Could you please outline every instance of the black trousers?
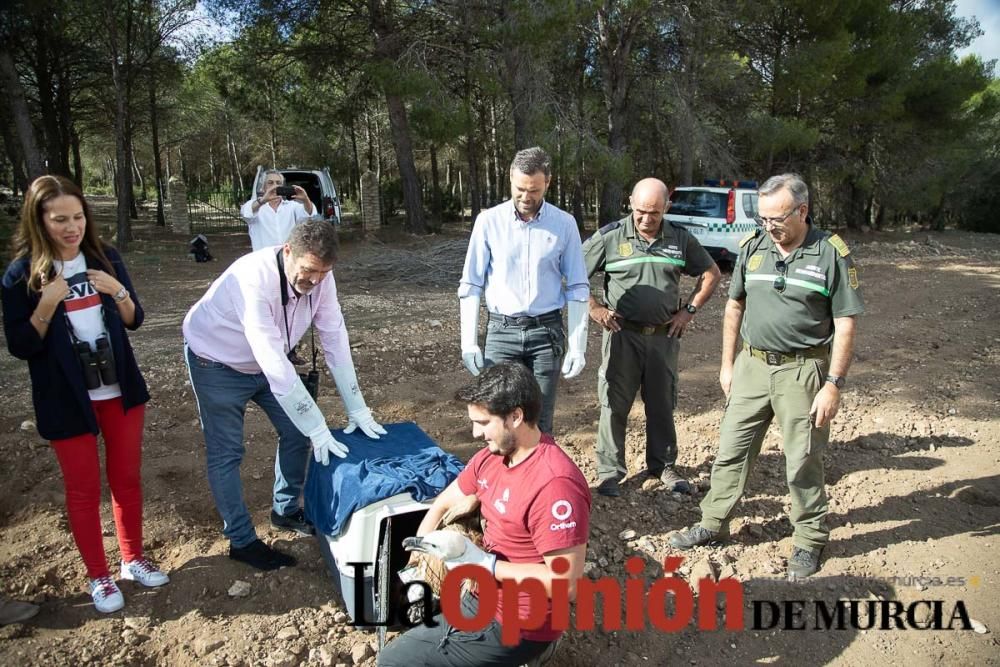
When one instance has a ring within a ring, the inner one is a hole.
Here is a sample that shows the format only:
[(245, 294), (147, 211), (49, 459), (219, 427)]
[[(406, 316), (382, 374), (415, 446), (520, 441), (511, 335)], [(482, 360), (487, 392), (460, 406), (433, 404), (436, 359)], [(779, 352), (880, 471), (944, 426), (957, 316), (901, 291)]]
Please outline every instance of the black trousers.
[[(437, 623), (437, 627), (418, 626), (401, 635), (391, 642), (378, 654), (377, 667), (518, 667), (542, 654), (551, 642), (523, 640), (515, 646), (504, 646), (501, 641), (501, 629), (497, 620), (493, 619), (487, 627), (480, 631), (470, 632), (459, 631), (448, 625), (442, 614), (437, 614), (434, 619)], [(468, 617), (475, 615), (478, 609), (478, 598), (467, 593), (462, 600), (463, 614)]]

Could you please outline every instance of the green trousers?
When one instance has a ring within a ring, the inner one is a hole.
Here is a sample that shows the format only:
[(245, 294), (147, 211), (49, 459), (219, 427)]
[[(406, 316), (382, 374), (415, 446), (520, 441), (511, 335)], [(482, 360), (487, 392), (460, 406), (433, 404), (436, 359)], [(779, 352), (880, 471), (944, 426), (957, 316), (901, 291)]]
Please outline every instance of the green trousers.
[(711, 487), (701, 504), (703, 527), (715, 531), (728, 531), (728, 522), (744, 491), (770, 423), (775, 416), (782, 430), (786, 468), (786, 478), (791, 499), (790, 520), (794, 527), (794, 545), (815, 552), (827, 543), (830, 531), (825, 525), (828, 503), (824, 486), (823, 454), (829, 439), (829, 426), (814, 428), (808, 416), (812, 402), (825, 380), (828, 361), (804, 358), (779, 366), (771, 366), (743, 351), (736, 360), (731, 390), (720, 429), (720, 446), (711, 474)]
[(604, 330), (602, 342), (602, 364), (599, 371), (598, 391), (601, 407), (596, 453), (598, 479), (603, 480), (610, 478), (624, 478), (627, 474), (625, 451), (625, 436), (628, 417), (637, 393), (640, 389), (645, 408), (646, 424), (646, 468), (652, 475), (659, 476), (665, 466), (673, 466), (677, 456), (677, 439), (673, 414), (677, 396), (677, 372), (679, 340), (662, 333), (647, 335), (624, 329), (614, 333)]

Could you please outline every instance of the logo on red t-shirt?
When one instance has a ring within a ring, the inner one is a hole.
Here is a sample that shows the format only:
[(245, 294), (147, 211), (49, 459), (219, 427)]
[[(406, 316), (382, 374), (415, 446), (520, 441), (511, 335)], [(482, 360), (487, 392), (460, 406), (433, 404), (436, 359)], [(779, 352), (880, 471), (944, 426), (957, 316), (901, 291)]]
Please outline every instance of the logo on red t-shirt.
[(566, 500), (557, 500), (551, 507), (551, 515), (560, 523), (553, 523), (549, 526), (551, 531), (564, 530), (576, 527), (577, 525), (576, 521), (565, 521), (573, 514), (573, 508), (571, 503)]
[(494, 506), (499, 513), (504, 514), (506, 513), (506, 504), (510, 499), (510, 489), (508, 488), (504, 490), (502, 497), (494, 500)]

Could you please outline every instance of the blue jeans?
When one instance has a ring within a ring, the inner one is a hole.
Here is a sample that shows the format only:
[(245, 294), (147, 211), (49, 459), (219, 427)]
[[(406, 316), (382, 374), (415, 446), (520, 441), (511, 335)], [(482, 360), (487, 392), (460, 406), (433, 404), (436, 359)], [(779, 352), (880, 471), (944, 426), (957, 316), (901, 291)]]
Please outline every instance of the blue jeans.
[(191, 381), (197, 401), (206, 447), (208, 481), (218, 510), (224, 522), (224, 533), (234, 547), (244, 547), (258, 539), (243, 496), (240, 468), (244, 454), (243, 429), (246, 406), (252, 400), (265, 412), (278, 433), (278, 446), (274, 464), (275, 477), (272, 509), (279, 515), (292, 515), (299, 509), (299, 499), (305, 479), (310, 447), (309, 439), (298, 431), (276, 400), (263, 373), (249, 374), (239, 372), (223, 364), (199, 357), (185, 346), (185, 355)]
[(509, 318), (507, 323), (499, 321), (492, 315), (488, 323), (484, 354), (485, 365), (489, 366), (505, 360), (517, 361), (525, 365), (533, 374), (541, 389), (542, 395), (542, 408), (538, 425), (542, 432), (552, 434), (553, 418), (562, 359), (566, 348), (566, 337), (561, 317), (526, 325), (513, 324), (513, 318)]

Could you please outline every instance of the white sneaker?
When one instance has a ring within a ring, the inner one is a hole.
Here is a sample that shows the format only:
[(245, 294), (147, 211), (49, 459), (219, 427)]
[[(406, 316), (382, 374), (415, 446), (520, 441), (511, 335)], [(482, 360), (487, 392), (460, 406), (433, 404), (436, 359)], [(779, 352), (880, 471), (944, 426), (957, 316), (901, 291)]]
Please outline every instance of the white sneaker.
[(130, 562), (122, 561), (120, 575), (123, 580), (137, 581), (144, 586), (149, 587), (156, 587), (161, 586), (169, 582), (169, 577), (158, 569), (153, 563), (145, 558), (140, 558)]
[(94, 604), (98, 611), (105, 613), (111, 613), (122, 609), (124, 605), (124, 599), (120, 590), (110, 575), (105, 576), (90, 580), (89, 585), (90, 591)]

